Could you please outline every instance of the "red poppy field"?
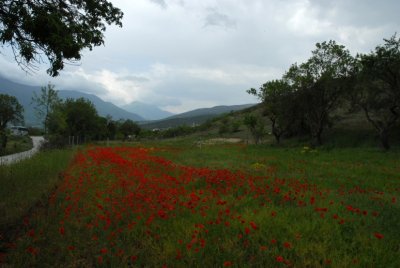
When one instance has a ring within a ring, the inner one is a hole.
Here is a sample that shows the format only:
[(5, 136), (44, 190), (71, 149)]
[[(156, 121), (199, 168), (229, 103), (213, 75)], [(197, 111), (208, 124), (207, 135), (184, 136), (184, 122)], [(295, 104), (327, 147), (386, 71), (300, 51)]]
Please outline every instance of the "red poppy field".
[(77, 153), (73, 161), (65, 172), (58, 188), (51, 196), (48, 205), (24, 220), (25, 232), (9, 246), (6, 262), (15, 267), (193, 267), (389, 267), (400, 267), (400, 216), (398, 199), (400, 187), (398, 178), (379, 189), (361, 186), (324, 184), (309, 178), (281, 177), (271, 168), (264, 169), (264, 164), (256, 163), (251, 168), (240, 170), (238, 166), (227, 169), (209, 168), (178, 164), (159, 155), (180, 154), (172, 149), (121, 147), (90, 147)]

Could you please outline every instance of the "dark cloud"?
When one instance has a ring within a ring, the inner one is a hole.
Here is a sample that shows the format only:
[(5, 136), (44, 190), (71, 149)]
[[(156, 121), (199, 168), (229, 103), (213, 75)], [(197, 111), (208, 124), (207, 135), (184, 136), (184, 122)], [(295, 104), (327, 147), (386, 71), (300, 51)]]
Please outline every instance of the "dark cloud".
[(399, 18), (400, 2), (397, 0), (378, 1), (374, 0), (344, 0), (330, 1), (310, 0), (311, 6), (317, 8), (319, 12), (319, 18), (323, 19), (329, 18), (337, 25), (368, 26), (372, 27), (394, 22), (399, 23)]

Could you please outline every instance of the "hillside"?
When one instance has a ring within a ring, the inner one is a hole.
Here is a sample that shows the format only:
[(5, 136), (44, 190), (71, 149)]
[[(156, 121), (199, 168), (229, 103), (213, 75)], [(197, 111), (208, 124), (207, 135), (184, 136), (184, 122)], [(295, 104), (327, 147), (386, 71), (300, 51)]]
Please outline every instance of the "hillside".
[(190, 126), (194, 126), (199, 125), (219, 115), (199, 115), (197, 116), (182, 118), (169, 118), (162, 120), (150, 122), (143, 122), (141, 125), (142, 128), (147, 129), (166, 129), (180, 126), (185, 125)]
[[(362, 111), (350, 113), (345, 109), (339, 109), (335, 115), (335, 122), (323, 132), (323, 142), (322, 147), (329, 148), (335, 148), (374, 147), (379, 148), (380, 144), (378, 136), (374, 128), (368, 121)], [(249, 115), (259, 116), (264, 124), (264, 132), (265, 134), (260, 143), (276, 146), (276, 142), (274, 137), (271, 132), (271, 122), (268, 117), (264, 115), (264, 109), (261, 103), (242, 110), (218, 116), (197, 128), (194, 128), (190, 135), (200, 140), (212, 137), (233, 138), (237, 138), (249, 143), (254, 143), (253, 139), (248, 129), (244, 124), (245, 117)], [(283, 137), (280, 146), (285, 147), (291, 147), (306, 146), (310, 145), (310, 137), (306, 134), (295, 136)], [(400, 125), (395, 126), (390, 134), (390, 141), (393, 148), (400, 148)]]
[(239, 105), (221, 106), (217, 106), (209, 108), (203, 108), (197, 109), (179, 114), (170, 117), (167, 119), (180, 118), (187, 118), (199, 116), (210, 115), (219, 115), (233, 111), (236, 111), (248, 108), (249, 107), (256, 105), (254, 104), (242, 104), (244, 105)]
[(141, 122), (141, 126), (146, 129), (152, 129), (156, 128), (163, 129), (171, 128), (185, 125), (188, 126), (194, 126), (202, 124), (219, 116), (230, 113), (235, 111), (239, 111), (247, 109), (256, 105), (254, 104), (246, 104), (242, 105), (220, 106), (209, 108), (202, 108), (190, 111), (172, 116), (162, 120), (143, 122)]

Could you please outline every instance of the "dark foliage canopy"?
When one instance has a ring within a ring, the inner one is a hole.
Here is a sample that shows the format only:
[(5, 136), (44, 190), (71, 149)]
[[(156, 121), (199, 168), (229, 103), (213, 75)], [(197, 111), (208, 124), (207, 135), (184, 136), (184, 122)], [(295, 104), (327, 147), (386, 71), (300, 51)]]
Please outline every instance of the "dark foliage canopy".
[(0, 94), (0, 132), (6, 128), (8, 122), (22, 122), (23, 120), (23, 108), (19, 103), (16, 97), (5, 94)]
[(14, 53), (15, 59), (20, 66), (26, 70), (30, 70), (34, 67), (33, 63), (41, 63), (44, 55), (48, 60), (51, 66), (47, 71), (50, 76), (57, 76), (64, 67), (65, 61), (80, 61), (83, 49), (87, 48), (91, 50), (96, 46), (101, 46), (104, 42), (104, 38), (103, 33), (106, 29), (106, 24), (110, 25), (115, 24), (122, 27), (122, 21), (123, 14), (120, 9), (113, 6), (109, 1), (103, 0), (2, 0), (0, 3), (0, 41), (3, 45), (7, 44), (11, 47)]

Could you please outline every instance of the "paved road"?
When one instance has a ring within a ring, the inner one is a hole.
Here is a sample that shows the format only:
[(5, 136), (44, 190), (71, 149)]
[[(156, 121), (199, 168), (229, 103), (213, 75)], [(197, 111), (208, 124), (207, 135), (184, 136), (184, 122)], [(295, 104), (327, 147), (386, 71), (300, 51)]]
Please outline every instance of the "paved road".
[(10, 164), (15, 163), (24, 159), (29, 158), (39, 151), (40, 148), (44, 141), (44, 137), (40, 136), (31, 136), (32, 141), (33, 143), (33, 147), (31, 150), (6, 156), (0, 157), (0, 165), (6, 165)]

